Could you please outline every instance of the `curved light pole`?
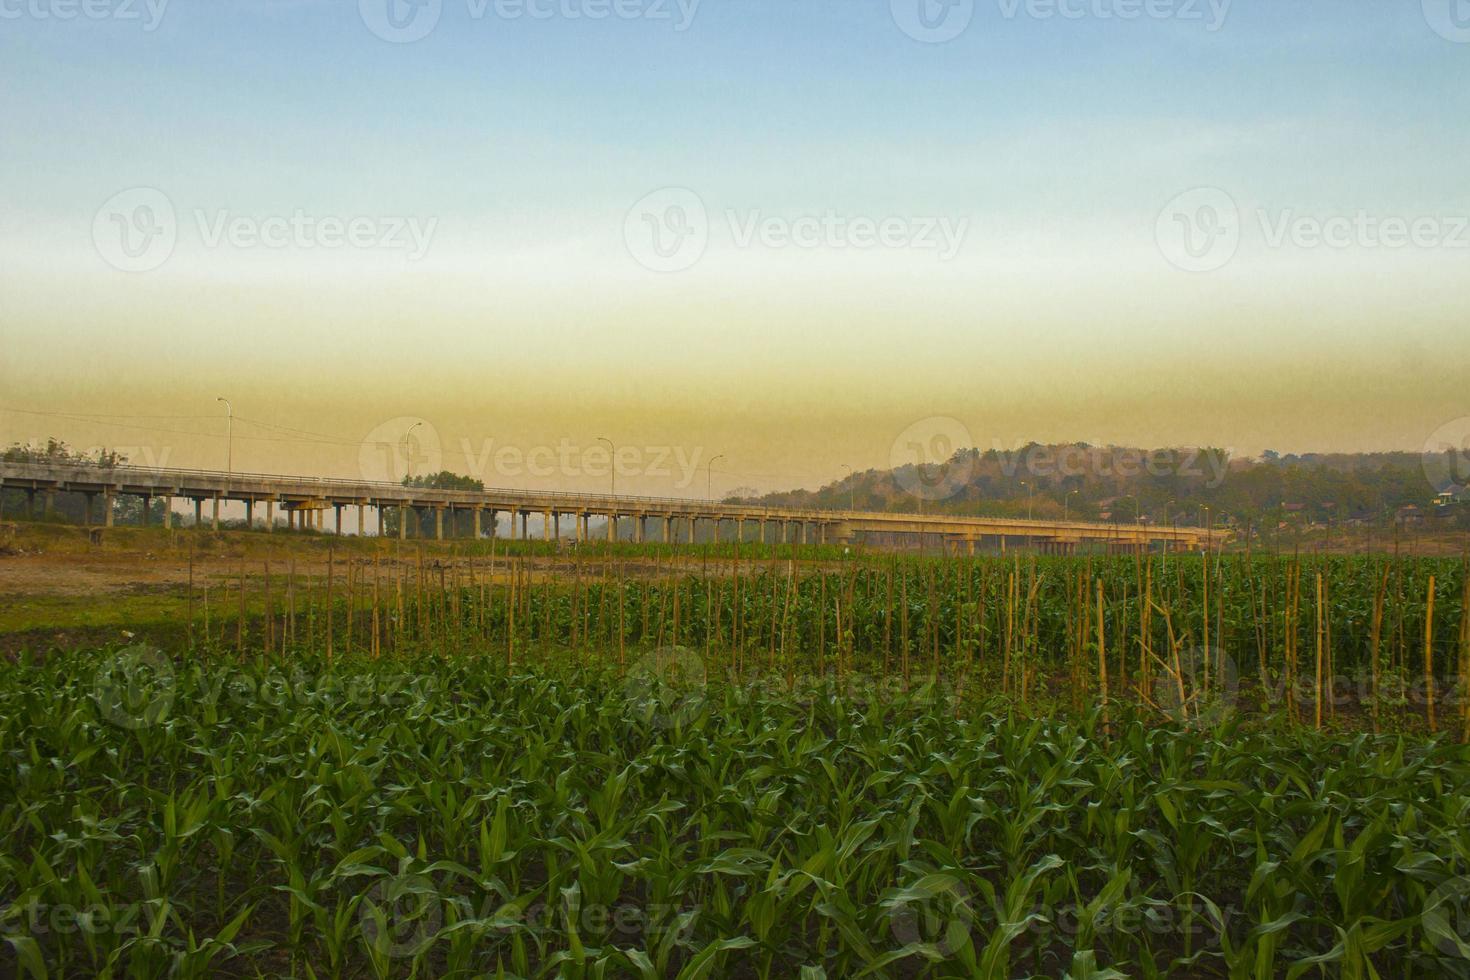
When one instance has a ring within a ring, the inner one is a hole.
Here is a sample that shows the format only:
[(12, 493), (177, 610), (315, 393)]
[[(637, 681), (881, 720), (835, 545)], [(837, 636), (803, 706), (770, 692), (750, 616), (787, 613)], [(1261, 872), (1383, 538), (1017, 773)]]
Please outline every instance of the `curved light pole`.
[(709, 459), (707, 463), (707, 500), (713, 503), (712, 490), (712, 469), (714, 461), (727, 457), (723, 454), (718, 454)]
[(1069, 501), (1071, 495), (1080, 493), (1080, 490), (1075, 489), (1068, 492), (1064, 497), (1064, 523), (1069, 519)]
[(605, 437), (597, 437), (596, 441), (605, 442), (608, 444), (610, 452), (610, 496), (616, 496), (616, 447), (612, 441)]
[(414, 429), (423, 424), (422, 419), (410, 425), (404, 436), (404, 442), (406, 469), (405, 481), (411, 482), (412, 478), (412, 451), (410, 442)]
[(228, 399), (218, 396), (217, 401), (225, 404), (227, 412), (227, 475), (232, 474), (232, 442), (233, 420), (232, 406)]
[(1020, 481), (1021, 485), (1027, 487), (1028, 491), (1028, 520), (1033, 520), (1033, 507), (1034, 487), (1029, 481)]

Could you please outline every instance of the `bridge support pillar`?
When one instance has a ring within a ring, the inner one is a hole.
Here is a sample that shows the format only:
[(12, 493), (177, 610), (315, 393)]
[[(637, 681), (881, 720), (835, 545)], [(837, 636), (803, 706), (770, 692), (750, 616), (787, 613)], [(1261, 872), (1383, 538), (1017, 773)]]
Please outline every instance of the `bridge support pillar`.
[(560, 541), (561, 537), (560, 528), (560, 512), (553, 512), (552, 516), (553, 536), (556, 540)]
[(274, 500), (266, 500), (266, 527), (267, 533), (273, 533), (275, 525), (274, 512)]
[(409, 508), (400, 503), (397, 508), (398, 512), (398, 537), (400, 541), (406, 539)]
[(552, 536), (552, 529), (553, 517), (550, 510), (543, 512), (543, 539), (550, 540)]
[(104, 526), (110, 528), (114, 526), (114, 507), (113, 494), (109, 489), (103, 492), (104, 522)]
[(220, 498), (216, 496), (212, 498), (212, 530), (217, 533), (220, 529)]
[(662, 519), (663, 526), (662, 531), (662, 540), (664, 544), (670, 544), (672, 541), (672, 526), (673, 518), (665, 515)]
[(711, 521), (711, 539), (714, 544), (720, 543), (720, 532), (721, 520), (718, 515), (714, 515)]
[(434, 507), (435, 521), (435, 540), (442, 540), (444, 537), (444, 524), (443, 520), (444, 514), (444, 507)]
[(480, 539), (481, 535), (482, 508), (478, 506), (473, 508), (472, 519), (472, 532), (473, 536), (476, 540)]
[(646, 514), (638, 514), (634, 516), (634, 542), (640, 544), (644, 543), (646, 531)]
[(691, 546), (695, 543), (696, 533), (696, 518), (692, 516), (688, 518), (688, 542)]
[(609, 543), (617, 541), (617, 518), (616, 514), (610, 512), (607, 516), (607, 539)]
[(361, 537), (365, 535), (365, 505), (360, 503), (356, 505), (357, 507), (357, 536)]
[(162, 503), (162, 519), (165, 530), (172, 530), (172, 495), (164, 495), (161, 497)]
[(196, 529), (202, 529), (203, 525), (202, 512), (202, 498), (193, 497), (194, 513), (194, 525)]

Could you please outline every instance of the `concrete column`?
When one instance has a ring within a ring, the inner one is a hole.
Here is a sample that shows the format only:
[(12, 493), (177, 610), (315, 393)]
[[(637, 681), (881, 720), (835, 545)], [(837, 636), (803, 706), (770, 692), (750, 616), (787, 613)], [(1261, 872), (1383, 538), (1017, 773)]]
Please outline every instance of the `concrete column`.
[(365, 505), (359, 503), (357, 506), (357, 534), (360, 538), (365, 535)]
[(383, 537), (385, 532), (385, 518), (383, 505), (379, 504), (374, 507), (376, 514), (376, 531), (379, 538)]
[(435, 536), (436, 540), (442, 540), (444, 537), (444, 527), (443, 525), (444, 507), (434, 507), (435, 521)]
[(712, 539), (713, 543), (718, 544), (720, 540), (720, 527), (721, 521), (718, 516), (714, 516), (711, 521)]
[(400, 540), (404, 540), (406, 536), (408, 513), (412, 509), (401, 504), (398, 507), (399, 526), (398, 531), (398, 536)]
[(673, 521), (672, 517), (666, 516), (663, 519), (663, 531), (662, 535), (663, 543), (668, 544), (672, 542), (672, 525)]
[(196, 528), (202, 528), (202, 498), (193, 497), (194, 511), (194, 523)]
[(520, 535), (522, 540), (529, 540), (529, 511), (525, 511), (520, 514), (521, 520)]
[(552, 514), (550, 510), (543, 512), (543, 539), (550, 540), (552, 535)]
[(266, 528), (268, 533), (273, 533), (275, 524), (274, 519), (274, 511), (275, 505), (274, 500), (266, 500)]
[(141, 495), (143, 504), (141, 522), (141, 526), (146, 527), (149, 525), (151, 501), (151, 497), (147, 494)]
[(586, 529), (587, 516), (585, 513), (579, 512), (574, 515), (575, 529), (575, 536), (578, 543), (583, 542), (587, 535), (587, 527)]
[(472, 531), (474, 539), (479, 540), (481, 536), (481, 522), (482, 508), (478, 506), (473, 508), (472, 525)]
[(220, 498), (216, 495), (212, 500), (212, 526), (214, 531), (217, 532), (220, 530)]
[(615, 514), (609, 512), (608, 519), (607, 540), (610, 542), (615, 542), (617, 538), (617, 518)]
[(104, 519), (104, 523), (106, 527), (110, 528), (114, 526), (114, 503), (112, 491), (108, 490), (103, 492)]
[(801, 545), (807, 545), (807, 541), (808, 525), (806, 521), (800, 521), (798, 524), (798, 543)]
[(976, 552), (976, 539), (972, 537), (967, 539), (967, 554), (971, 557), (975, 556)]
[(246, 525), (247, 529), (253, 529), (254, 525), (254, 503), (253, 499), (246, 498), (245, 502), (246, 516)]
[(498, 533), (498, 512), (493, 508), (488, 509), (488, 535), (492, 540), (496, 538)]
[(560, 530), (560, 512), (552, 512), (552, 529), (553, 537), (559, 541), (561, 537)]
[(693, 544), (695, 542), (696, 530), (696, 518), (691, 516), (688, 520), (689, 538), (689, 544)]
[(514, 541), (519, 539), (518, 534), (518, 514), (516, 509), (512, 508), (509, 512), (510, 532), (510, 540)]
[(645, 531), (646, 515), (639, 514), (634, 516), (634, 539), (636, 543), (644, 543), (645, 535)]
[(162, 514), (163, 525), (165, 529), (172, 529), (172, 495), (163, 495), (162, 498), (163, 505)]
[(340, 504), (333, 503), (334, 519), (334, 533), (340, 536), (342, 533), (342, 512), (343, 506)]

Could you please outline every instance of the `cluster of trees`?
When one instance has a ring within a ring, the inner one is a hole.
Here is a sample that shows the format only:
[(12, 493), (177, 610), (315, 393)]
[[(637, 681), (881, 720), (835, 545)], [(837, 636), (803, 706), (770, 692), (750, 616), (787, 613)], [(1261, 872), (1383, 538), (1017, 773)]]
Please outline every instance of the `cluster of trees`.
[[(484, 490), (483, 481), (446, 470), (442, 470), (436, 473), (405, 478), (401, 481), (404, 486), (425, 489), (463, 490)], [(473, 533), (473, 514), (466, 512), (444, 514), (445, 531), (457, 537), (467, 537)], [(391, 537), (398, 534), (400, 516), (397, 508), (389, 508), (384, 515), (384, 533)], [(420, 528), (416, 528), (410, 523), (409, 534), (431, 536), (435, 533), (432, 523)], [(432, 516), (427, 519), (432, 522)]]
[[(738, 498), (771, 505), (843, 509), (979, 514), (1002, 517), (1135, 521), (1192, 525), (1207, 523), (1266, 525), (1282, 521), (1388, 524), (1411, 504), (1426, 514), (1434, 512), (1438, 489), (1429, 481), (1421, 455), (1407, 452), (1283, 455), (1268, 451), (1257, 459), (1236, 459), (1220, 449), (1149, 450), (1076, 444), (1032, 444), (1013, 451), (962, 449), (944, 463), (860, 471), (813, 491), (799, 490)], [(1470, 528), (1470, 506), (1450, 507), (1451, 524)]]
[[(56, 463), (76, 463), (104, 466), (115, 466), (127, 463), (127, 456), (108, 450), (80, 451), (62, 440), (51, 438), (43, 446), (15, 442), (0, 451), (0, 459), (9, 462), (38, 461)], [(51, 513), (37, 513), (36, 518), (68, 523), (84, 523), (86, 516), (87, 497), (73, 493), (57, 493), (53, 499)], [(25, 514), (31, 503), (30, 497), (24, 489), (0, 488), (0, 515), (15, 516)], [(141, 498), (130, 496), (113, 497), (114, 521), (125, 524), (140, 523), (143, 505)], [(151, 504), (150, 520), (160, 527), (164, 517), (164, 504), (160, 499)], [(101, 523), (103, 515), (94, 511), (92, 519)]]

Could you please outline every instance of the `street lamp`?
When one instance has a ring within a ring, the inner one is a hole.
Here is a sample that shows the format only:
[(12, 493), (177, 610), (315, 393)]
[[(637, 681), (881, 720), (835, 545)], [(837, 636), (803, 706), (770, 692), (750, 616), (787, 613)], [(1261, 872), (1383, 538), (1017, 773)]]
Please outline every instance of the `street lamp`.
[(411, 437), (414, 429), (423, 424), (423, 420), (419, 420), (410, 425), (404, 436), (404, 443), (406, 466), (406, 471), (405, 480), (410, 483), (412, 479), (412, 458)]
[(707, 464), (707, 500), (713, 502), (712, 489), (712, 467), (715, 460), (726, 458), (724, 454), (719, 454), (711, 457)]
[(1064, 522), (1068, 520), (1069, 510), (1069, 501), (1071, 495), (1080, 493), (1080, 490), (1075, 489), (1068, 492), (1064, 497)]
[(850, 495), (850, 502), (849, 511), (855, 511), (855, 475), (851, 464), (841, 464), (848, 472)]
[(596, 441), (607, 442), (610, 452), (610, 496), (616, 496), (616, 484), (615, 480), (616, 472), (616, 448), (613, 442), (609, 439), (605, 437), (597, 437)]
[(217, 401), (225, 404), (227, 412), (227, 475), (232, 473), (232, 436), (233, 424), (232, 407), (228, 399), (218, 396)]
[(1028, 490), (1028, 520), (1033, 519), (1033, 506), (1034, 486), (1027, 481), (1020, 481), (1022, 486), (1026, 486)]

